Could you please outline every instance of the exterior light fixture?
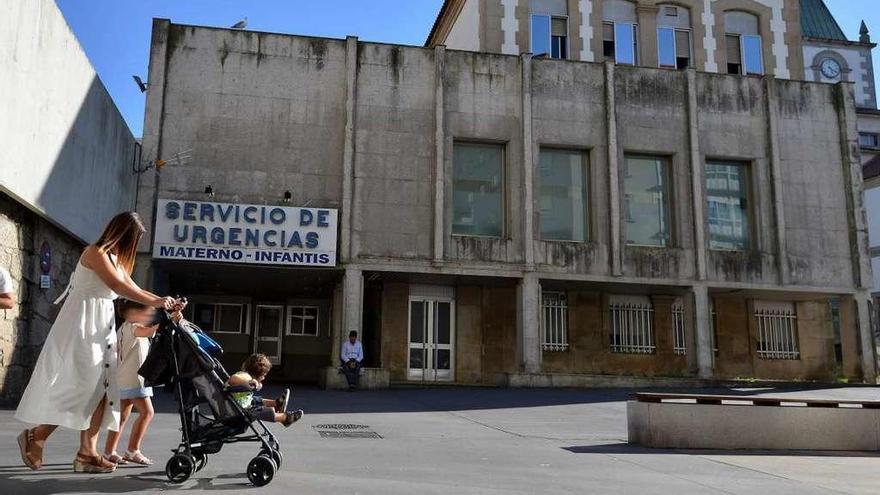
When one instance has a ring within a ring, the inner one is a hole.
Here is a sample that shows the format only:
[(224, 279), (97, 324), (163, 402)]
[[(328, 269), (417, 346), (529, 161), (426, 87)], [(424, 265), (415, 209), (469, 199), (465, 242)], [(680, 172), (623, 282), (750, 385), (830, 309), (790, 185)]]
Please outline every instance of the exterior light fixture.
[(211, 185), (207, 185), (204, 190), (204, 194), (208, 196), (209, 197), (213, 198), (215, 195), (213, 188)]
[(290, 203), (292, 199), (292, 193), (288, 190), (286, 190), (283, 195), (283, 199), (284, 203)]

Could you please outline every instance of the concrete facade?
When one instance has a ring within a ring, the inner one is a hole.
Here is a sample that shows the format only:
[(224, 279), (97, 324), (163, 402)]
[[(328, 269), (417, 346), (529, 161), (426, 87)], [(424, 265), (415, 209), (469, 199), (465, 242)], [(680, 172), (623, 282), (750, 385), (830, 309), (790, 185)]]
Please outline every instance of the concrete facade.
[[(292, 190), (294, 204), (341, 208), (339, 266), (334, 269), (256, 268), (251, 272), (220, 263), (204, 263), (193, 276), (191, 265), (150, 259), (148, 244), (142, 249), (140, 276), (158, 287), (208, 302), (235, 295), (250, 304), (285, 304), (306, 296), (327, 305), (321, 345), (295, 340), (280, 362), (293, 362), (288, 377), (313, 376), (317, 362), (333, 367), (347, 330), (361, 329), (369, 367), (387, 369), (392, 383), (413, 380), (413, 366), (428, 358), (412, 345), (414, 301), (441, 302), (452, 320), (451, 349), (430, 347), (433, 358), (448, 366), (437, 380), (477, 384), (518, 384), (518, 376), (589, 374), (827, 379), (843, 376), (874, 381), (875, 367), (868, 312), (869, 268), (852, 86), (642, 68), (402, 46), (186, 26), (159, 19), (154, 22), (146, 119), (144, 148), (148, 161), (168, 149), (194, 149), (190, 165), (168, 168), (141, 181), (138, 209), (145, 219), (154, 218), (155, 198), (202, 200), (205, 185), (212, 185), (217, 201), (280, 205), (283, 190)], [(452, 233), (456, 145), (475, 142), (500, 144), (503, 151), (503, 224), (501, 237), (464, 236)], [(588, 163), (589, 239), (584, 242), (542, 241), (537, 164), (542, 148), (581, 150)], [(672, 238), (666, 249), (627, 245), (621, 167), (631, 153), (665, 156), (670, 162)], [(715, 158), (748, 163), (753, 244), (745, 251), (709, 250), (704, 163)], [(610, 352), (609, 300), (618, 296), (649, 297), (656, 348), (644, 355)], [(784, 301), (795, 307), (800, 357), (783, 363), (761, 358), (757, 352), (755, 301)], [(548, 290), (567, 294), (568, 348), (553, 351), (543, 346), (542, 294)], [(673, 313), (679, 314), (687, 350), (677, 355), (672, 348)], [(243, 330), (234, 354), (253, 350), (252, 324)]]
[[(66, 286), (84, 245), (96, 239), (107, 220), (118, 212), (132, 209), (135, 189), (136, 142), (53, 0), (40, 0), (28, 2), (7, 2), (0, 26), (0, 105), (4, 110), (0, 123), (0, 143), (5, 152), (5, 163), (0, 168), (0, 265), (10, 270), (15, 287), (16, 308), (0, 312), (0, 402), (14, 402), (22, 392), (59, 307), (51, 304)], [(40, 267), (44, 253), (52, 266)]]

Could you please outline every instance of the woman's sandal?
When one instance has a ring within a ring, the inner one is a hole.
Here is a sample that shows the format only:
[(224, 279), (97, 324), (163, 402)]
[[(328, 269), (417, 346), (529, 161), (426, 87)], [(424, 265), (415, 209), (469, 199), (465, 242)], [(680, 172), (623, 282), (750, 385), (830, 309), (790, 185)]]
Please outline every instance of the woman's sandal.
[(147, 466), (154, 464), (152, 460), (146, 457), (138, 450), (133, 452), (126, 452), (122, 459), (127, 462)]
[(20, 449), (21, 458), (24, 464), (29, 468), (33, 470), (38, 470), (42, 468), (42, 457), (43, 449), (41, 445), (35, 441), (32, 429), (26, 429), (17, 438)]
[(116, 470), (116, 465), (100, 456), (88, 456), (78, 453), (73, 463), (74, 472), (81, 473), (110, 473)]
[(103, 457), (108, 461), (114, 464), (118, 465), (122, 465), (127, 464), (127, 461), (115, 451), (110, 454), (104, 454)]

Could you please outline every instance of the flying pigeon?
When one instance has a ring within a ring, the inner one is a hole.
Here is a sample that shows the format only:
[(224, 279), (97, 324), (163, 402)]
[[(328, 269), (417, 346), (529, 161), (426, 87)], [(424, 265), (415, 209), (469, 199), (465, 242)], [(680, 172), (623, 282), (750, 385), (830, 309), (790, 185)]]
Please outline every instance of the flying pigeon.
[(233, 25), (230, 27), (233, 29), (242, 29), (246, 28), (247, 24), (247, 17), (244, 17), (244, 18)]

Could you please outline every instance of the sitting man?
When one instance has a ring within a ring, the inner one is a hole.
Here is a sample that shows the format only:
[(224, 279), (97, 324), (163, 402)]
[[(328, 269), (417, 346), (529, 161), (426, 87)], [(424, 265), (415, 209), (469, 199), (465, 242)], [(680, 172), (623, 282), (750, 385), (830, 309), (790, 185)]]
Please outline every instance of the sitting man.
[(349, 391), (353, 391), (357, 388), (363, 359), (363, 350), (361, 342), (357, 340), (358, 334), (355, 330), (349, 333), (349, 339), (342, 344), (340, 358), (342, 365), (342, 370), (346, 377), (348, 383)]

